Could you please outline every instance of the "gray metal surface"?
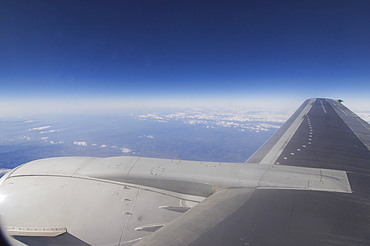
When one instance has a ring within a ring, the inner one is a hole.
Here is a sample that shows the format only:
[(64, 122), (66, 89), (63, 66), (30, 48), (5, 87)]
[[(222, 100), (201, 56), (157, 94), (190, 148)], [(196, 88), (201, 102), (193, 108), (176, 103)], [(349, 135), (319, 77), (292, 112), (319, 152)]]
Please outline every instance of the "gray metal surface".
[[(337, 107), (348, 110), (341, 104), (333, 100), (323, 99), (317, 99), (309, 112), (304, 118), (293, 139), (288, 143), (276, 162), (282, 165), (288, 165), (309, 167), (335, 169), (366, 174), (370, 174), (370, 153), (367, 147), (362, 140), (358, 138), (359, 132), (356, 124), (357, 120), (352, 112), (351, 117), (346, 119), (347, 123), (343, 120), (344, 116), (338, 114)], [(362, 132), (366, 131), (369, 135), (369, 131), (364, 127), (369, 125), (364, 122)], [(361, 136), (366, 136), (364, 132)]]
[(370, 245), (369, 226), (369, 217), (368, 206), (357, 197), (348, 194), (330, 193), (311, 191), (269, 190), (257, 190), (244, 205), (232, 215), (192, 243), (191, 245), (304, 245)]
[[(194, 242), (192, 245), (370, 245), (370, 154), (368, 150), (369, 136), (369, 125), (337, 101), (326, 99), (317, 99), (297, 130), (276, 161), (275, 164), (321, 168), (332, 168), (347, 171), (353, 193), (349, 194), (308, 191), (268, 190), (257, 190), (249, 200), (236, 212), (217, 226)], [(231, 226), (235, 230), (230, 230)]]
[(184, 215), (168, 224), (157, 234), (155, 233), (136, 244), (138, 246), (150, 245), (154, 246), (173, 245), (188, 245), (208, 231), (211, 230), (225, 219), (231, 215), (241, 207), (250, 197), (253, 193), (255, 189), (228, 189), (217, 192), (195, 207)]
[(307, 113), (307, 109), (310, 105), (309, 104), (313, 100), (315, 99), (307, 99), (296, 111), (285, 123), (284, 125), (279, 128), (277, 132), (260, 147), (247, 161), (246, 159), (246, 163), (261, 163), (262, 159), (264, 159), (266, 155), (274, 153), (270, 153), (272, 149), (276, 144), (277, 142), (281, 141), (282, 138), (285, 133), (289, 129), (293, 128), (295, 133), (296, 127), (291, 127), (291, 126), (296, 124), (292, 124), (298, 119), (300, 123), (302, 118), (298, 116), (303, 112)]
[[(290, 128), (292, 123), (296, 121), (296, 117), (302, 117), (302, 121), (292, 136), (284, 139), (290, 139), (284, 146), (283, 150), (275, 150), (278, 157), (275, 161), (276, 166), (283, 165), (303, 167), (328, 168), (343, 170), (348, 174), (348, 179), (351, 185), (352, 193), (325, 192), (318, 191), (257, 189), (242, 206), (231, 215), (196, 239), (190, 245), (350, 245), (370, 245), (370, 155), (367, 147), (369, 132), (369, 125), (361, 120), (337, 101), (326, 99), (316, 99), (309, 110), (305, 114), (301, 115), (302, 110), (307, 109), (307, 104), (311, 101), (306, 101), (287, 123), (252, 157), (248, 161), (260, 162), (267, 153), (274, 154), (270, 152), (279, 140), (283, 138), (284, 132)], [(145, 239), (148, 244), (160, 242), (161, 231), (157, 231), (155, 238), (151, 236)], [(183, 232), (171, 231), (175, 234)], [(231, 205), (234, 201), (228, 201)]]
[(315, 99), (310, 99), (304, 107), (294, 119), (289, 126), (284, 132), (281, 136), (278, 141), (275, 142), (273, 146), (269, 151), (269, 152), (265, 154), (261, 161), (258, 163), (265, 164), (274, 164), (276, 160), (289, 142), (308, 113), (315, 101)]
[(135, 157), (92, 158), (84, 157), (44, 159), (28, 163), (11, 171), (0, 180), (0, 208), (2, 228), (14, 236), (12, 243), (34, 245), (134, 245), (237, 245), (370, 245), (370, 126), (338, 101), (327, 99), (308, 99), (292, 116), (246, 163), (226, 163), (171, 160)]

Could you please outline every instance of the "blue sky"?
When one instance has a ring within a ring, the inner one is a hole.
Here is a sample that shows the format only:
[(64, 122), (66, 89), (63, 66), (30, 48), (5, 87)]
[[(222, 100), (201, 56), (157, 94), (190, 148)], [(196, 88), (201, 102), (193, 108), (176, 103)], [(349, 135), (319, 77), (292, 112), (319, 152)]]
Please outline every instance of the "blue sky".
[(214, 103), (231, 105), (265, 101), (274, 97), (273, 103), (301, 103), (304, 99), (312, 97), (342, 97), (348, 105), (370, 109), (370, 1), (109, 1), (78, 1), (0, 1), (0, 104), (3, 110), (32, 110), (36, 108), (50, 107), (71, 109), (86, 106), (141, 106)]

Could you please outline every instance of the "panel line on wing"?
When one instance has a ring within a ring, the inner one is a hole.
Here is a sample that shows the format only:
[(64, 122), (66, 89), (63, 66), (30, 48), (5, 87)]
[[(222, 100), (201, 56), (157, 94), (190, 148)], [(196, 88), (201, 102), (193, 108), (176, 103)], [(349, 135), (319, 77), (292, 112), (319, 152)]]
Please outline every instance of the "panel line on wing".
[(324, 113), (326, 114), (327, 112), (325, 106), (324, 106), (322, 101), (320, 101), (321, 105), (322, 108)]
[(129, 210), (124, 213), (123, 229), (120, 236), (120, 237), (119, 241), (121, 245), (121, 243), (124, 237), (124, 234), (127, 233), (127, 229), (126, 229), (134, 208), (136, 202), (139, 194), (140, 193), (140, 189), (139, 188), (136, 192), (134, 199), (132, 202), (131, 207), (130, 205)]

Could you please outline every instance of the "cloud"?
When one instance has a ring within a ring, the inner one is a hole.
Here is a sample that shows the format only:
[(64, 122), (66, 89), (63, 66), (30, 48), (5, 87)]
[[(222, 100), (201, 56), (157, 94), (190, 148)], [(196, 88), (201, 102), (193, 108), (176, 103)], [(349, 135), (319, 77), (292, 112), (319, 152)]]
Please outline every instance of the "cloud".
[(42, 130), (50, 128), (52, 126), (42, 126), (44, 127), (39, 127), (28, 129), (29, 131), (38, 130)]
[(156, 114), (147, 114), (145, 115), (139, 115), (138, 118), (142, 120), (150, 119), (154, 119), (159, 122), (167, 122), (167, 120), (163, 117)]
[(56, 142), (52, 141), (50, 141), (50, 144), (61, 144), (65, 142), (62, 141)]
[[(102, 148), (109, 148), (119, 150), (123, 152), (124, 153), (128, 153), (132, 152), (132, 150), (124, 146), (120, 147), (116, 146), (108, 146), (104, 144), (99, 146)], [(79, 142), (81, 143), (85, 143), (86, 145), (83, 146), (87, 146), (87, 145), (86, 142)], [(96, 144), (94, 145), (93, 143), (92, 145), (96, 146)], [(79, 144), (81, 145), (83, 144)]]
[(31, 138), (27, 136), (21, 136), (23, 137), (18, 137), (18, 139), (24, 139), (29, 141), (30, 139), (31, 141)]
[(124, 147), (120, 149), (123, 153), (128, 153), (132, 152), (132, 150), (128, 148)]
[(357, 113), (358, 117), (359, 116), (364, 120), (368, 122), (370, 122), (370, 113), (368, 112), (364, 112), (362, 113)]
[(39, 132), (42, 134), (47, 133), (59, 132), (61, 130), (49, 130), (47, 131), (43, 131)]
[[(154, 113), (142, 115), (138, 115), (137, 118), (141, 120), (147, 120), (151, 119), (160, 122), (176, 121), (191, 125), (203, 125), (207, 128), (223, 127), (243, 129), (256, 132), (265, 131), (269, 131), (277, 128), (288, 119), (292, 112), (287, 109), (278, 111), (264, 108), (246, 108), (233, 107), (229, 108), (201, 108), (166, 114), (162, 114)], [(146, 137), (151, 138), (151, 135), (146, 135), (142, 137)]]
[(73, 143), (73, 144), (83, 146), (87, 146), (87, 143), (83, 141), (81, 142), (76, 141), (74, 142)]

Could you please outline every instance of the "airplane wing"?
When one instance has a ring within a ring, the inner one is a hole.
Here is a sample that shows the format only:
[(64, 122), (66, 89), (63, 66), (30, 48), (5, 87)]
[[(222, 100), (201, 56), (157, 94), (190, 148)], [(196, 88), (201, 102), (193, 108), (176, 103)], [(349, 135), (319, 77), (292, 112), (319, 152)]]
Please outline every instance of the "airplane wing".
[(370, 245), (370, 126), (338, 101), (329, 99), (308, 99), (291, 117), (261, 148), (244, 163), (201, 162), (132, 157), (95, 158), (79, 157), (42, 159), (25, 164), (11, 171), (0, 180), (0, 210), (3, 230), (12, 236), (11, 243), (34, 245), (271, 245)]
[[(181, 236), (193, 230), (198, 231), (202, 224), (206, 224), (203, 232), (185, 243), (191, 245), (370, 245), (370, 126), (347, 108), (339, 101), (328, 99), (308, 99), (277, 132), (253, 155), (247, 160), (245, 166), (249, 163), (257, 163), (261, 165), (288, 166), (311, 168), (318, 168), (322, 170), (341, 170), (346, 173), (350, 186), (351, 192), (347, 193), (338, 192), (306, 190), (296, 190), (292, 188), (280, 189), (258, 187), (253, 190), (237, 190), (234, 199), (220, 193), (222, 198), (210, 196), (203, 203), (211, 203), (213, 199), (215, 203), (200, 211), (194, 211), (195, 223), (180, 218), (170, 223), (171, 227), (165, 227), (160, 231), (144, 239), (139, 245), (171, 245), (171, 241), (175, 241), (179, 246), (184, 238), (179, 241), (174, 240)], [(221, 221), (208, 226), (207, 220), (216, 214), (223, 217)], [(220, 206), (233, 207), (232, 212), (228, 211)], [(276, 175), (276, 179), (289, 179), (289, 176), (283, 177)], [(193, 211), (189, 211), (189, 216)]]

